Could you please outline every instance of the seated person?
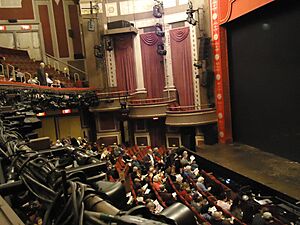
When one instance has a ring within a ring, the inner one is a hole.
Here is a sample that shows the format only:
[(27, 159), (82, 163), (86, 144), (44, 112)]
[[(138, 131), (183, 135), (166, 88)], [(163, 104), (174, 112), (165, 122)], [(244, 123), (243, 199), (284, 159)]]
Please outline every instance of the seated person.
[(204, 183), (204, 179), (205, 180), (201, 175), (197, 180), (196, 184), (198, 188), (205, 192), (212, 190), (211, 189), (209, 186), (207, 189)]
[(53, 82), (48, 73), (45, 73), (46, 78), (47, 86), (51, 86), (53, 83)]

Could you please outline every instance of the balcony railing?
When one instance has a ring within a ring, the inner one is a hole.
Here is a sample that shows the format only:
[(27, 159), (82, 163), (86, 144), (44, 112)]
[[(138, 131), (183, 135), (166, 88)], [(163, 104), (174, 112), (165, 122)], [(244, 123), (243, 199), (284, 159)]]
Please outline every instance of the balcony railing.
[(128, 101), (129, 105), (133, 105), (131, 106), (138, 105), (147, 105), (160, 104), (172, 102), (176, 101), (175, 97), (174, 99), (168, 98), (149, 98), (147, 99), (131, 99)]
[(210, 104), (201, 104), (203, 105), (198, 105), (182, 106), (169, 106), (168, 108), (168, 112), (172, 113), (173, 112), (190, 112), (207, 111), (214, 110), (214, 108), (212, 108)]

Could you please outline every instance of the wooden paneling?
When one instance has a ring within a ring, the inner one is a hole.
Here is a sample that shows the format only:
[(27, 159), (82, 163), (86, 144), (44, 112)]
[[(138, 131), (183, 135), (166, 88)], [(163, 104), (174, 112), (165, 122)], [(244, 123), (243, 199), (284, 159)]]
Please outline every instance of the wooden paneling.
[(33, 9), (32, 0), (22, 0), (22, 8), (0, 8), (0, 20), (16, 19), (21, 20), (33, 20), (34, 18), (34, 14)]
[(69, 14), (71, 27), (72, 37), (73, 44), (74, 58), (81, 58), (83, 57), (82, 46), (80, 31), (80, 27), (78, 15), (77, 5), (69, 5)]
[(115, 145), (113, 144), (118, 144), (118, 137), (116, 136), (113, 136), (109, 137), (100, 137), (97, 141), (98, 144), (100, 145), (104, 144), (106, 146)]
[(59, 133), (60, 138), (68, 137), (69, 136), (77, 138), (77, 137), (81, 136), (81, 137), (83, 136), (83, 132), (81, 128), (80, 116), (62, 116), (57, 118), (58, 121)]
[(49, 18), (48, 7), (47, 5), (39, 5), (38, 7), (40, 20), (41, 22), (43, 33), (43, 37), (45, 49), (45, 52), (53, 56), (54, 54), (52, 40), (50, 24)]
[(180, 145), (180, 140), (178, 136), (178, 138), (176, 137), (169, 137), (167, 141), (168, 141), (168, 146), (173, 147), (179, 147)]
[(136, 144), (139, 146), (148, 146), (149, 145), (148, 142), (148, 138), (146, 137), (136, 137)]
[(53, 0), (53, 10), (55, 21), (56, 33), (58, 45), (59, 55), (59, 57), (63, 58), (65, 57), (69, 57), (69, 53), (67, 37), (66, 28), (64, 11), (63, 6), (63, 1), (60, 1), (58, 5), (57, 5), (55, 1)]
[(167, 112), (166, 122), (166, 125), (171, 126), (176, 126), (180, 127), (185, 126), (195, 126), (209, 124), (215, 123), (217, 122), (217, 118), (216, 111), (212, 109), (212, 110), (201, 111), (189, 112), (170, 112), (172, 111)]
[(51, 141), (56, 141), (56, 137), (55, 124), (54, 117), (42, 117), (44, 118), (40, 118), (42, 122), (42, 128), (38, 129), (37, 132), (40, 138), (41, 137), (50, 137)]
[(136, 125), (135, 129), (136, 127), (136, 131), (145, 131), (147, 129), (146, 125), (145, 120), (137, 120), (135, 121)]
[(114, 118), (114, 114), (110, 113), (102, 113), (100, 114), (99, 115), (99, 119), (100, 131), (116, 130), (116, 127)]

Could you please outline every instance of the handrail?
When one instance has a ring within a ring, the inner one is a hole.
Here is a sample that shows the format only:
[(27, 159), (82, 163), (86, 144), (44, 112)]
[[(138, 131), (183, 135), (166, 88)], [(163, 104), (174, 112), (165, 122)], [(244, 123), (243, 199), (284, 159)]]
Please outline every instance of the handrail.
[(173, 111), (171, 112), (176, 111), (174, 112), (179, 111), (194, 111), (205, 110), (203, 111), (208, 110), (212, 110), (215, 108), (207, 107), (202, 107), (205, 106), (210, 106), (210, 104), (202, 104), (200, 105), (181, 106), (170, 106), (168, 107), (168, 111)]
[(13, 65), (9, 64), (7, 64), (7, 69), (8, 77), (10, 80), (10, 75), (9, 70), (10, 72), (9, 68), (12, 68), (12, 73), (13, 81), (16, 81), (15, 67)]
[(52, 59), (65, 65), (73, 69), (78, 71), (79, 72), (84, 74), (85, 76), (86, 74), (86, 72), (75, 67), (69, 64), (62, 61), (63, 60), (58, 59), (51, 55), (47, 54), (46, 53), (46, 57), (48, 57)]
[(129, 96), (132, 92), (128, 91), (116, 91), (114, 92), (106, 92), (100, 93), (102, 92), (97, 92), (98, 99), (99, 98), (103, 98), (107, 99), (105, 98), (121, 97), (125, 97)]
[(2, 74), (0, 74), (0, 76), (1, 76), (5, 77), (3, 78), (6, 79), (5, 76), (4, 66), (5, 65), (1, 64), (0, 65), (2, 69), (1, 68)]
[(168, 103), (176, 101), (176, 99), (175, 98), (171, 98), (167, 97), (165, 98), (156, 98), (150, 99), (152, 98), (144, 99), (131, 99), (127, 102), (131, 105), (144, 105), (161, 104)]
[[(59, 63), (56, 61), (54, 61), (54, 65), (53, 66), (55, 70), (59, 70)], [(50, 64), (50, 63), (49, 62), (49, 64)], [(57, 66), (56, 67), (56, 65), (57, 65)]]
[(74, 80), (75, 84), (79, 79), (80, 81), (80, 77), (78, 73), (74, 73), (73, 76), (74, 74)]
[[(25, 72), (24, 75), (24, 81), (26, 84), (28, 80), (32, 78), (32, 76), (29, 72)], [(26, 79), (26, 75), (30, 76), (29, 77), (29, 79)]]
[(1, 71), (2, 71), (4, 75), (4, 68), (3, 64), (0, 64), (0, 65), (2, 69)]

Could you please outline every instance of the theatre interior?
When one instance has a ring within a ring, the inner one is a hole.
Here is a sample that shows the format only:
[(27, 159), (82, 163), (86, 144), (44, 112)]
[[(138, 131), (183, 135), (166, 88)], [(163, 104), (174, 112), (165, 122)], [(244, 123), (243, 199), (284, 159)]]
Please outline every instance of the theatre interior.
[(300, 225), (300, 60), (300, 1), (294, 0), (0, 0), (0, 225), (101, 225), (105, 224), (132, 225), (142, 224), (165, 225), (227, 225)]

